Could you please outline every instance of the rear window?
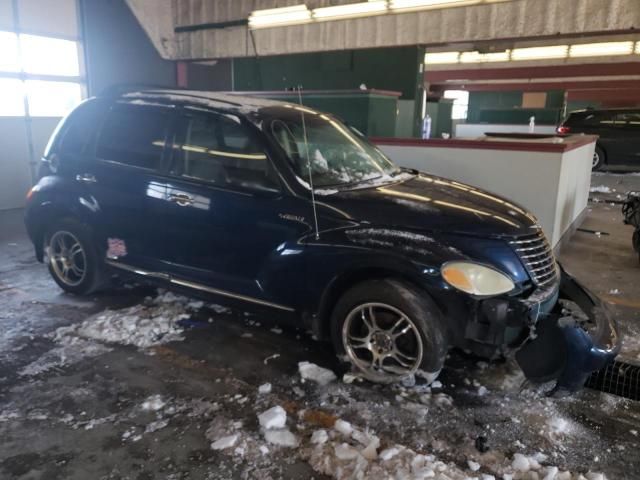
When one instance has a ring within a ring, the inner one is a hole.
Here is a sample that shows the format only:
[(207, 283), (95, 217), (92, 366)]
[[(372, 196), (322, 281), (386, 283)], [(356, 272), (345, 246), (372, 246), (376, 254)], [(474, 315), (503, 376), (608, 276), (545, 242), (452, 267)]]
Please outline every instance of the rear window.
[(165, 145), (165, 140), (169, 118), (169, 109), (162, 107), (141, 106), (133, 105), (116, 105), (108, 114), (98, 139), (95, 153), (98, 158), (136, 167), (148, 169), (157, 169), (160, 164)]
[(572, 113), (564, 124), (571, 126), (579, 126), (581, 125), (588, 126), (609, 125), (613, 123), (613, 116), (610, 112), (595, 111), (591, 112)]

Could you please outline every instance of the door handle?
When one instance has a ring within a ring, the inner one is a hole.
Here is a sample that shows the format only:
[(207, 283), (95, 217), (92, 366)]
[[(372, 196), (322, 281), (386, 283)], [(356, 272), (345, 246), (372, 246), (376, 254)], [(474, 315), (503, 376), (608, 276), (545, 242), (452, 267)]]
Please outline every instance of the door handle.
[(83, 173), (84, 174), (80, 174), (76, 175), (76, 180), (80, 182), (87, 183), (95, 183), (97, 182), (96, 178), (93, 174)]
[(170, 201), (175, 203), (180, 206), (188, 206), (193, 204), (193, 199), (191, 196), (184, 194), (171, 194), (170, 193), (169, 198)]

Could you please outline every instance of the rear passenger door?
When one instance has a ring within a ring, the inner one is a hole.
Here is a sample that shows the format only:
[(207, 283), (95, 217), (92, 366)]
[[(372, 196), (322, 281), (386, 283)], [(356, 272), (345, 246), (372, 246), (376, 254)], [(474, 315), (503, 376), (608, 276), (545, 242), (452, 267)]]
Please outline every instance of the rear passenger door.
[(82, 184), (92, 199), (93, 207), (98, 213), (98, 240), (108, 259), (127, 265), (157, 270), (163, 239), (160, 234), (165, 204), (166, 189), (164, 180), (160, 175), (163, 159), (166, 153), (166, 141), (173, 110), (170, 106), (157, 106), (116, 103), (108, 112), (97, 135), (94, 160), (86, 170), (78, 173), (76, 180)]
[(186, 107), (179, 116), (173, 162), (170, 171), (172, 178), (167, 184), (168, 206), (164, 227), (167, 240), (167, 270), (175, 279), (191, 281), (193, 288), (209, 287), (223, 292), (226, 297), (243, 296), (255, 300), (279, 303), (288, 303), (286, 298), (291, 288), (283, 295), (282, 286), (287, 284), (284, 276), (274, 271), (277, 267), (278, 247), (289, 241), (293, 242), (308, 230), (308, 225), (284, 216), (287, 212), (292, 218), (309, 214), (294, 197), (283, 195), (278, 175), (255, 129), (236, 115)]
[(615, 155), (608, 159), (610, 164), (621, 164), (640, 165), (640, 112), (618, 112), (614, 118), (614, 127), (616, 131), (616, 148)]

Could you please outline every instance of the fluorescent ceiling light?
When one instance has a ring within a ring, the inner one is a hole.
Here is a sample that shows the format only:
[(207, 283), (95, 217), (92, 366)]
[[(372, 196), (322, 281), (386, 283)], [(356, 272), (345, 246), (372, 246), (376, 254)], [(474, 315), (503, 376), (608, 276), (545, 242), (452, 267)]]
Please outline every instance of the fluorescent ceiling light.
[(569, 45), (561, 45), (557, 46), (546, 46), (542, 47), (520, 48), (512, 50), (511, 55), (512, 60), (518, 61), (523, 60), (551, 59), (558, 58), (566, 58), (568, 54)]
[(303, 4), (290, 7), (278, 8), (253, 11), (249, 17), (249, 26), (254, 29), (305, 23), (311, 21), (311, 11)]
[(477, 51), (467, 52), (462, 52), (460, 56), (460, 63), (477, 63), (500, 62), (508, 62), (510, 59), (510, 50), (507, 50), (503, 52), (485, 53), (481, 53)]
[(389, 8), (393, 11), (408, 11), (451, 7), (482, 3), (484, 0), (389, 0)]
[(329, 20), (339, 18), (366, 16), (387, 13), (387, 0), (375, 0), (372, 1), (317, 8), (312, 11), (313, 18), (317, 20)]
[(574, 45), (570, 46), (569, 57), (587, 57), (598, 56), (621, 55), (632, 55), (634, 48), (634, 41), (623, 41), (621, 42), (613, 42), (595, 43)]
[(439, 52), (435, 53), (429, 53), (425, 54), (425, 64), (451, 64), (458, 63), (460, 54), (460, 52)]

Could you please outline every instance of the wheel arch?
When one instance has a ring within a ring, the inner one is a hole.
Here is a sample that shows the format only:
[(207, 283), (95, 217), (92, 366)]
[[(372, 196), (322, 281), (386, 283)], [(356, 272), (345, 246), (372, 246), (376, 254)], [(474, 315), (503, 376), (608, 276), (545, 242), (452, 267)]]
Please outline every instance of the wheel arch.
[(394, 268), (388, 265), (374, 265), (368, 266), (355, 267), (345, 271), (336, 276), (323, 290), (316, 313), (312, 317), (312, 331), (317, 338), (324, 339), (330, 338), (330, 323), (332, 314), (336, 304), (340, 297), (351, 288), (366, 281), (381, 279), (392, 279), (407, 283), (416, 288), (427, 291), (424, 283), (420, 281), (418, 273), (406, 269)]

